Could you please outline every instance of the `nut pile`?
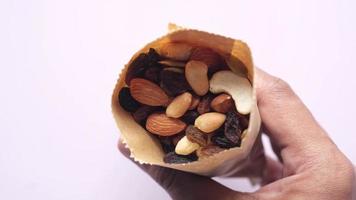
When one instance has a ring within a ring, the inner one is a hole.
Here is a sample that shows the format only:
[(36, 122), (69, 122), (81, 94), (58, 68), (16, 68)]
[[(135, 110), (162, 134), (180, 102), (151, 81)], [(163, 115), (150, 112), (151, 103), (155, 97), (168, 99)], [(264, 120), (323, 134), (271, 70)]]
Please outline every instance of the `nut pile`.
[(123, 109), (132, 114), (134, 120), (160, 141), (163, 150), (166, 154), (163, 160), (167, 163), (183, 163), (190, 162), (207, 157), (227, 149), (240, 146), (242, 138), (247, 131), (252, 100), (252, 89), (249, 80), (230, 71), (223, 58), (219, 54), (208, 48), (194, 46), (184, 43), (168, 43), (157, 49), (150, 48), (148, 52), (142, 53), (131, 62), (125, 77), (126, 86), (119, 91), (119, 103)]

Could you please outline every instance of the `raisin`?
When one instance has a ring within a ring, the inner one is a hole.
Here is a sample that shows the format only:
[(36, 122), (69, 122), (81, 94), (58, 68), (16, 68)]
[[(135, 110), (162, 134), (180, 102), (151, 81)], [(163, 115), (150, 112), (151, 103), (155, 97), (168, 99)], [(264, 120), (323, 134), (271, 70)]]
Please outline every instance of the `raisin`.
[(162, 88), (168, 95), (172, 96), (176, 96), (180, 94), (189, 90), (191, 88), (186, 80), (184, 73), (181, 73), (170, 70), (162, 70), (160, 76), (161, 80), (161, 84), (160, 84)]
[(182, 120), (188, 124), (194, 124), (195, 120), (199, 115), (199, 113), (195, 111), (188, 111), (182, 116)]
[(192, 125), (190, 125), (186, 128), (185, 133), (189, 141), (196, 143), (202, 146), (206, 146), (207, 145), (208, 135)]
[(212, 156), (212, 155), (220, 152), (224, 150), (225, 149), (220, 148), (219, 146), (213, 145), (207, 145), (209, 146), (202, 147), (198, 149), (196, 153), (198, 157), (207, 157)]
[(149, 115), (155, 111), (162, 109), (160, 108), (162, 107), (157, 107), (144, 105), (139, 108), (133, 113), (133, 117), (136, 122), (142, 125), (145, 125), (146, 120)]
[(233, 111), (231, 111), (226, 114), (226, 118), (224, 128), (224, 133), (227, 139), (233, 143), (236, 144), (240, 143), (242, 131), (240, 128), (240, 121), (239, 117), (237, 113)]
[(247, 129), (249, 124), (249, 115), (243, 115), (237, 112), (238, 116), (239, 116), (240, 124), (240, 129), (243, 130)]
[(125, 79), (125, 83), (128, 85), (130, 85), (130, 81), (134, 78), (139, 77), (143, 77), (146, 69), (152, 67), (156, 67), (161, 65), (157, 62), (160, 60), (160, 57), (158, 53), (152, 48), (150, 48), (148, 53), (142, 53), (133, 60), (128, 68)]
[(224, 132), (218, 132), (214, 134), (211, 138), (212, 143), (213, 143), (218, 146), (222, 148), (230, 148), (238, 146), (240, 146), (240, 143), (236, 144), (232, 143), (231, 141), (227, 139), (223, 133)]
[(198, 160), (197, 159), (197, 157), (195, 153), (186, 156), (184, 155), (179, 155), (174, 152), (169, 152), (171, 153), (167, 153), (163, 159), (165, 163), (169, 163), (176, 164), (186, 163), (190, 162)]
[(214, 99), (214, 95), (210, 93), (207, 94), (201, 98), (201, 99), (198, 105), (197, 110), (200, 113), (198, 114), (203, 114), (209, 112), (210, 112), (211, 109), (210, 104), (213, 99)]
[(173, 144), (175, 147), (179, 141), (185, 136), (185, 133), (183, 132), (180, 133), (172, 136), (171, 135)]
[(160, 80), (160, 76), (161, 68), (159, 67), (151, 67), (147, 69), (146, 70), (144, 74), (144, 76), (146, 79), (158, 84)]
[(123, 109), (127, 111), (128, 112), (134, 112), (139, 108), (140, 104), (131, 96), (130, 89), (128, 87), (124, 87), (120, 90), (119, 95), (119, 103)]
[(172, 142), (172, 137), (162, 136), (158, 136), (160, 142), (163, 150), (166, 153), (170, 153), (168, 152), (174, 151), (175, 148)]

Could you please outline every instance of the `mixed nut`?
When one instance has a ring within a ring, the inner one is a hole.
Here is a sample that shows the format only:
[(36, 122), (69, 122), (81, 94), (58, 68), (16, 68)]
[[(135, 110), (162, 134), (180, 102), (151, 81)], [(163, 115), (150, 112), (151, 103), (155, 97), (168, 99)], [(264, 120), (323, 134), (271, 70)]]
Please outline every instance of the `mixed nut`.
[(249, 80), (245, 77), (236, 74), (230, 71), (223, 57), (211, 49), (203, 47), (198, 47), (185, 43), (168, 43), (157, 49), (150, 48), (148, 52), (139, 54), (130, 64), (126, 73), (125, 80), (127, 86), (122, 88), (119, 93), (119, 103), (123, 109), (132, 114), (134, 120), (160, 141), (163, 150), (166, 154), (162, 161), (168, 163), (183, 163), (190, 162), (207, 157), (227, 149), (240, 146), (242, 139), (247, 132), (252, 101), (252, 89)]

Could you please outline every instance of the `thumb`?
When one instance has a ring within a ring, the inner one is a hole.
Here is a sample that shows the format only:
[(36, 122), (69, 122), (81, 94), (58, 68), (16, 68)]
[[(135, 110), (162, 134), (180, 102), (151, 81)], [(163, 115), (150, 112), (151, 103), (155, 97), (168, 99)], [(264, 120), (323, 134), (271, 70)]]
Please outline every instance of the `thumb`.
[(242, 200), (247, 199), (251, 199), (250, 195), (246, 193), (237, 192), (230, 189), (215, 181), (208, 177), (201, 176), (185, 172), (153, 165), (141, 164), (134, 162), (130, 156), (130, 152), (120, 140), (118, 147), (121, 153), (132, 161), (158, 183), (162, 187), (166, 190), (173, 199), (182, 199), (186, 200), (193, 199), (203, 199), (207, 200), (212, 199), (237, 199)]
[(267, 133), (275, 146), (280, 152), (283, 162), (289, 169), (285, 174), (292, 174), (302, 168), (308, 159), (314, 162), (315, 160), (320, 158), (320, 150), (326, 151), (326, 148), (320, 148), (323, 147), (329, 147), (330, 152), (336, 151), (335, 146), (325, 132), (319, 125), (307, 108), (286, 82), (278, 78), (274, 77), (259, 69), (256, 69), (256, 77), (255, 81), (257, 93), (258, 105), (263, 123)]

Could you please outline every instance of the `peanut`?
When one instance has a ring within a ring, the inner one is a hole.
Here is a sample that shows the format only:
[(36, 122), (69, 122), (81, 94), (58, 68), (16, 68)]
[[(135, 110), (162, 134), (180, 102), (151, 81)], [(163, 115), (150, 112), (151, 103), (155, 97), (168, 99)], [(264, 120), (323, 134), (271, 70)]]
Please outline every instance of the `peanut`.
[(188, 155), (192, 153), (200, 147), (199, 144), (191, 142), (187, 137), (188, 136), (184, 136), (177, 144), (175, 150), (176, 153), (180, 155)]
[(195, 120), (195, 124), (194, 124), (197, 128), (206, 133), (210, 133), (218, 129), (224, 122), (226, 118), (227, 117), (223, 114), (216, 112), (210, 112), (201, 115)]
[(185, 74), (187, 81), (197, 95), (202, 96), (206, 94), (209, 90), (208, 70), (208, 66), (204, 63), (199, 61), (189, 61), (186, 65), (185, 70)]
[(192, 95), (188, 92), (186, 92), (174, 98), (173, 100), (168, 106), (166, 110), (166, 115), (169, 117), (178, 118), (184, 115), (185, 112), (187, 111), (191, 104), (192, 100)]

